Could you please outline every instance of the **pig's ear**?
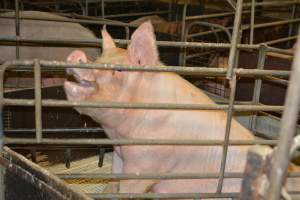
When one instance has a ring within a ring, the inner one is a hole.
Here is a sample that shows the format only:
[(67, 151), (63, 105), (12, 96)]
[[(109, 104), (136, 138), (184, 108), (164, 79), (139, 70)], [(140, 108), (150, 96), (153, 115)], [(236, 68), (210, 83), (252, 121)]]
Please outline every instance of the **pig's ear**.
[(85, 53), (83, 51), (79, 50), (73, 50), (75, 51), (71, 52), (67, 58), (67, 62), (76, 63), (87, 63), (87, 57)]
[(108, 32), (107, 33), (106, 27), (104, 24), (102, 31), (101, 30), (102, 38), (102, 45), (103, 51), (107, 50), (108, 49), (116, 48), (116, 46), (112, 38)]
[(133, 34), (131, 38), (131, 42), (129, 46), (128, 47), (128, 52), (129, 58), (132, 64), (135, 65), (139, 65), (143, 66), (148, 65), (154, 65), (158, 63), (159, 59), (156, 43), (155, 35), (154, 32), (153, 27), (150, 21), (147, 21), (138, 27), (138, 28)]

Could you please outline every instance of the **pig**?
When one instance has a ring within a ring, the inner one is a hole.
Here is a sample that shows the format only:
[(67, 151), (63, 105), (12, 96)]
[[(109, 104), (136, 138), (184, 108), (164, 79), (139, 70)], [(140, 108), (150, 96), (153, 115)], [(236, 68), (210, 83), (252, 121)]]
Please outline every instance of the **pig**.
[[(33, 39), (54, 39), (61, 40), (68, 39), (89, 40), (96, 39), (96, 36), (89, 30), (77, 23), (31, 20), (20, 20), (20, 37), (29, 37)], [(19, 57), (21, 59), (35, 59), (35, 58), (47, 60), (54, 60), (63, 61), (75, 49), (71, 47), (66, 47), (26, 46), (20, 46)], [(15, 19), (0, 18), (0, 37), (16, 36), (15, 27)], [(20, 11), (20, 17), (35, 18), (47, 18), (53, 20), (64, 20), (68, 18), (46, 12), (32, 11)], [(0, 63), (10, 60), (16, 60), (16, 46), (9, 46), (1, 45), (0, 48), (1, 55), (0, 56)], [(62, 85), (65, 79), (52, 77), (43, 79), (42, 86)], [(82, 48), (90, 58), (96, 57), (99, 53), (99, 49), (95, 48)], [(6, 84), (15, 85), (19, 78), (10, 76), (6, 78)], [(22, 86), (33, 86), (33, 79), (29, 77), (25, 80), (21, 82), (25, 82)], [(0, 15), (2, 17), (14, 17), (16, 12), (8, 12)]]
[[(201, 90), (175, 73), (167, 72), (156, 73), (152, 72), (136, 72), (70, 68), (66, 71), (75, 78), (78, 82), (65, 81), (64, 88), (68, 100), (76, 102), (85, 101), (100, 102), (157, 103), (202, 104), (215, 105), (214, 101)], [(101, 124), (110, 139), (161, 139), (220, 140), (224, 139), (227, 114), (223, 111), (199, 110), (163, 110), (129, 109), (93, 108), (74, 107), (78, 112), (89, 116), (94, 120)], [(218, 173), (220, 169), (222, 153), (222, 146), (146, 145), (114, 145), (112, 173), (132, 173), (136, 174), (147, 173), (197, 173), (201, 174)], [(133, 34), (127, 49), (118, 48), (109, 34), (106, 30), (102, 30), (103, 44), (103, 51), (101, 56), (96, 59), (94, 63), (107, 63), (140, 66), (153, 66), (165, 68), (159, 59), (152, 23), (148, 21), (140, 25)], [(218, 180), (213, 179), (157, 180), (121, 180), (108, 185), (106, 192), (135, 193), (151, 192), (156, 193), (188, 193), (192, 192), (203, 193), (216, 193)], [(250, 146), (229, 146), (228, 151), (225, 171), (242, 173), (245, 166), (247, 150)], [(231, 123), (230, 139), (250, 141), (254, 139), (253, 134), (247, 129), (233, 119)], [(236, 192), (240, 190), (241, 180), (225, 178), (222, 192)], [(67, 62), (71, 63), (90, 62), (83, 51), (77, 50), (68, 55)]]

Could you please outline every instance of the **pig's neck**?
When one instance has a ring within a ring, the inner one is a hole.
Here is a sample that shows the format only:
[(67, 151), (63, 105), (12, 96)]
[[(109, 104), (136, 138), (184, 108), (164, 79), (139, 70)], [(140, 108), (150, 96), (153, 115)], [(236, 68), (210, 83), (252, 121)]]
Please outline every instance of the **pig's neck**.
[[(126, 109), (112, 109), (106, 108), (104, 109), (100, 109), (94, 110), (89, 112), (89, 116), (91, 116), (96, 122), (100, 123), (105, 130), (107, 134), (110, 138), (115, 139), (120, 138), (120, 132), (124, 133), (126, 136), (125, 132), (130, 131), (131, 126), (138, 123), (137, 119), (139, 120), (137, 116), (141, 116), (141, 114), (146, 110)], [(121, 90), (116, 93), (117, 95), (113, 99), (108, 101), (124, 103), (133, 103), (137, 102), (144, 103), (136, 99), (137, 95), (142, 88), (140, 88), (141, 83), (144, 78), (144, 74), (139, 72), (129, 72), (123, 81), (123, 86)], [(125, 71), (121, 73), (126, 73)]]

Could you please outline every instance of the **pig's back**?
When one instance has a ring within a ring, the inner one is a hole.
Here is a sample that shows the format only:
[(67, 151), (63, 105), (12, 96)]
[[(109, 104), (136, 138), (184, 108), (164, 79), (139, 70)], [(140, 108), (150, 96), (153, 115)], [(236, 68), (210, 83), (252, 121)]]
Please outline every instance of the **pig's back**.
[[(75, 23), (59, 22), (45, 21), (33, 20), (20, 20), (20, 37), (29, 37), (35, 39), (53, 39), (57, 40), (72, 39), (82, 40), (95, 39), (96, 37), (90, 31), (79, 24)], [(73, 51), (76, 48), (64, 47), (27, 47), (23, 46), (25, 47), (20, 47), (20, 59), (32, 59), (36, 58), (48, 60), (65, 60), (69, 53)], [(0, 37), (15, 36), (15, 19), (0, 18)], [(0, 61), (1, 62), (8, 60), (12, 60), (16, 59), (16, 48), (13, 46), (0, 46), (0, 50), (1, 54)], [(32, 11), (22, 11), (19, 16), (26, 17), (43, 17), (51, 19), (65, 19), (67, 18), (56, 15), (44, 12)], [(98, 54), (98, 50), (94, 48), (84, 48), (83, 50), (91, 57), (96, 57)], [(6, 13), (0, 15), (2, 16), (11, 17), (15, 16), (14, 12), (10, 12)]]

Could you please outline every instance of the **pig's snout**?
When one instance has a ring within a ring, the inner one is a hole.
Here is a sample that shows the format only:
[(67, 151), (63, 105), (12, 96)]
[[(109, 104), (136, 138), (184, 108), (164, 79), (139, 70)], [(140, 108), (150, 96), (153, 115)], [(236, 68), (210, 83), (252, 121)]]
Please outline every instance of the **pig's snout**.
[(95, 82), (95, 77), (92, 70), (90, 69), (82, 69), (72, 68), (68, 68), (66, 71), (67, 75), (71, 75), (79, 82)]

